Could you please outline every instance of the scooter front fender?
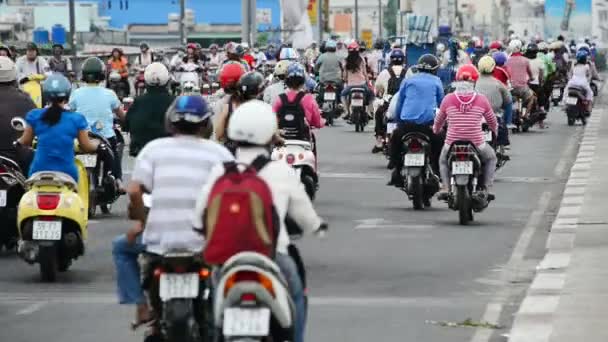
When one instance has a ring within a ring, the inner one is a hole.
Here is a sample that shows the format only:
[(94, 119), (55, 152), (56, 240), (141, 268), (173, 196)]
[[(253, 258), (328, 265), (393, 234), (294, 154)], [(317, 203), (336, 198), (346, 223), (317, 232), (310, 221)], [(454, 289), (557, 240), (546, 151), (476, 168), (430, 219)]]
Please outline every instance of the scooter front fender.
[(469, 181), (469, 175), (456, 175), (454, 176), (455, 182), (455, 184), (459, 186), (467, 185)]

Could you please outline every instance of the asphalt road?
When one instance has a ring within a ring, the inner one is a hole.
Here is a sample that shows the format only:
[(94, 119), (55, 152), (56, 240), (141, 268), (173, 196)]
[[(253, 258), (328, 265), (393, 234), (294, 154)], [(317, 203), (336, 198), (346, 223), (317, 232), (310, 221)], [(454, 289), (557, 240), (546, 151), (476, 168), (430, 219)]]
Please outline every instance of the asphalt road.
[[(532, 276), (534, 266), (542, 255), (549, 225), (554, 215), (582, 128), (565, 126), (565, 114), (555, 109), (549, 116), (550, 128), (512, 137), (512, 159), (499, 174), (495, 188), (497, 200), (468, 227), (458, 226), (457, 213), (448, 209), (446, 204), (434, 202), (431, 209), (415, 212), (403, 192), (386, 186), (388, 174), (384, 157), (370, 154), (373, 141), (371, 125), (366, 133), (355, 133), (353, 127), (344, 125), (323, 129), (319, 135), (321, 184), (316, 206), (321, 214), (330, 224), (330, 234), (324, 241), (310, 236), (299, 242), (309, 272), (310, 302), (308, 341), (383, 341), (466, 342), (505, 341), (501, 335), (507, 333), (511, 315)], [(13, 255), (0, 255), (0, 342), (139, 341), (143, 333), (128, 330), (133, 308), (118, 305), (114, 291), (114, 273), (111, 257), (111, 240), (127, 228), (125, 201), (116, 204), (111, 215), (97, 218), (91, 222), (86, 255), (75, 263), (70, 271), (60, 276), (55, 284), (39, 283), (38, 268), (30, 266)], [(505, 326), (501, 329), (443, 326), (435, 323), (461, 322), (468, 318), (474, 323), (483, 320)]]

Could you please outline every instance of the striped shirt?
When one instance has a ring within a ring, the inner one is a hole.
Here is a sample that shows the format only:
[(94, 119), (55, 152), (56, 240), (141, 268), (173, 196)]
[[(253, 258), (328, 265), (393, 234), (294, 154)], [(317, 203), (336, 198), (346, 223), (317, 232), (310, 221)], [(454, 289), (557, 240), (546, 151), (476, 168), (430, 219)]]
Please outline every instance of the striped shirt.
[(207, 180), (211, 169), (219, 163), (233, 160), (232, 154), (222, 146), (214, 142), (191, 136), (178, 136), (158, 139), (147, 144), (138, 155), (132, 175), (132, 180), (141, 183), (152, 195), (152, 206), (149, 213), (142, 239), (147, 251), (157, 254), (162, 254), (171, 248), (183, 248), (195, 252), (202, 250), (204, 243), (203, 237), (192, 230), (191, 217), (200, 190)]
[(458, 94), (452, 93), (445, 97), (441, 104), (439, 112), (435, 119), (433, 130), (436, 134), (442, 130), (446, 120), (448, 123), (448, 129), (445, 144), (450, 145), (456, 141), (468, 141), (479, 147), (485, 143), (484, 135), (482, 129), (482, 122), (484, 118), (491, 130), (496, 134), (497, 132), (497, 119), (486, 97), (477, 93)]
[(533, 77), (533, 75), (530, 64), (530, 60), (525, 57), (519, 53), (515, 53), (507, 61), (505, 66), (511, 78), (511, 83), (514, 88), (527, 87), (529, 82)]

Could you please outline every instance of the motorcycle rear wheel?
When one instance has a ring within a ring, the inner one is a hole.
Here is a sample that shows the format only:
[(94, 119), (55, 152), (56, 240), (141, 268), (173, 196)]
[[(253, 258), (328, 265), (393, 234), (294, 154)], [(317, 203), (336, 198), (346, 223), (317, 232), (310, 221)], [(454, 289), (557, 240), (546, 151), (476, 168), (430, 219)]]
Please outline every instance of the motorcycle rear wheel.
[(416, 210), (422, 210), (424, 207), (424, 185), (420, 177), (412, 177), (411, 180), (412, 184), (410, 186), (411, 191), (413, 192), (412, 195), (413, 208)]
[(58, 256), (57, 251), (55, 246), (43, 246), (45, 247), (40, 247), (38, 256), (41, 279), (44, 282), (55, 282), (58, 269)]
[(473, 220), (472, 207), (470, 194), (465, 186), (458, 186), (457, 191), (457, 200), (459, 211), (459, 225), (466, 225)]

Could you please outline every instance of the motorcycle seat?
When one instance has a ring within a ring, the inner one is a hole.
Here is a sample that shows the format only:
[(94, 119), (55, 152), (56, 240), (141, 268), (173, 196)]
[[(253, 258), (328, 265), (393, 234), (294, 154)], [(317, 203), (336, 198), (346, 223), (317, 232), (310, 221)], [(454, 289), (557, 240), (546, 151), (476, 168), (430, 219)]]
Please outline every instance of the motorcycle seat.
[(402, 137), (402, 141), (406, 141), (410, 139), (414, 138), (425, 141), (426, 142), (430, 142), (430, 138), (425, 134), (418, 132), (409, 132)]
[(71, 190), (77, 191), (77, 183), (71, 176), (67, 174), (62, 172), (52, 171), (40, 171), (35, 173), (28, 179), (27, 178), (26, 184), (28, 187), (34, 185), (60, 185), (67, 186)]
[(303, 140), (285, 140), (284, 145), (287, 146), (296, 146), (301, 147), (307, 150), (312, 150), (312, 145), (310, 142)]
[(21, 172), (21, 168), (20, 167), (16, 162), (11, 159), (6, 157), (0, 156), (1, 163), (8, 164), (9, 166), (10, 167), (20, 172)]
[(221, 269), (221, 273), (225, 274), (235, 267), (246, 265), (257, 267), (266, 271), (270, 272), (275, 275), (279, 278), (283, 278), (281, 272), (277, 264), (269, 258), (261, 254), (253, 252), (242, 252), (235, 255), (228, 259)]

